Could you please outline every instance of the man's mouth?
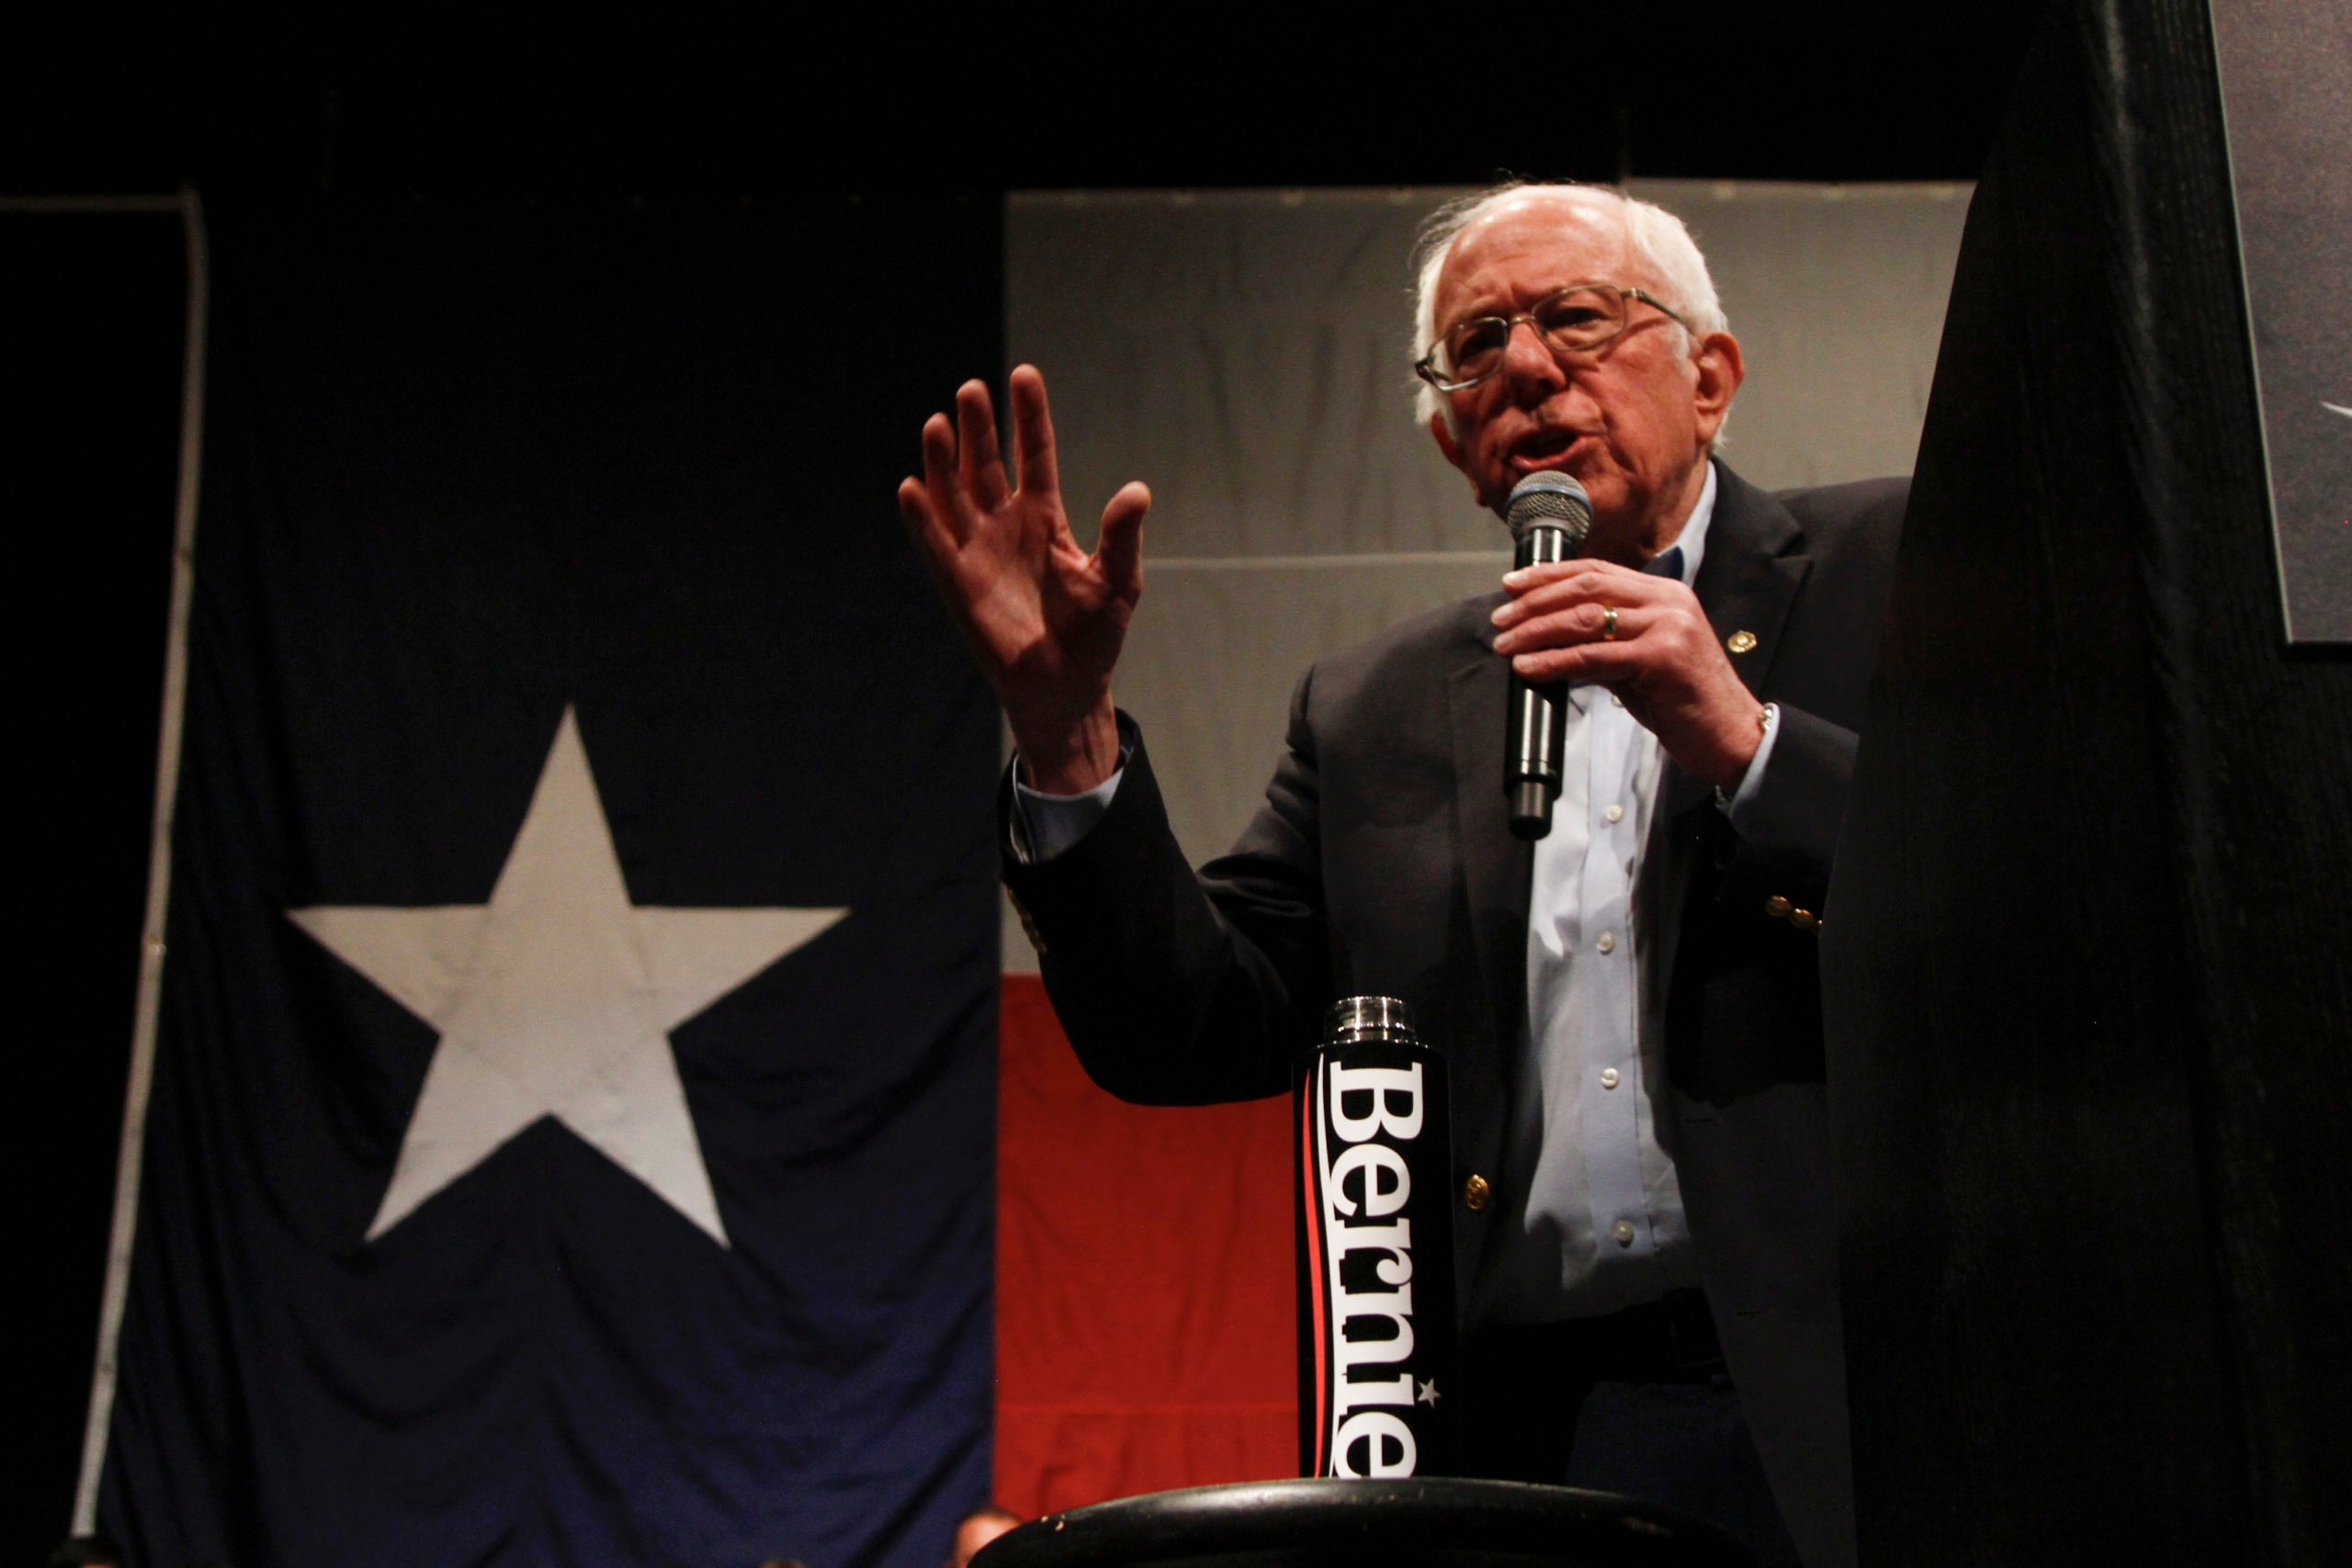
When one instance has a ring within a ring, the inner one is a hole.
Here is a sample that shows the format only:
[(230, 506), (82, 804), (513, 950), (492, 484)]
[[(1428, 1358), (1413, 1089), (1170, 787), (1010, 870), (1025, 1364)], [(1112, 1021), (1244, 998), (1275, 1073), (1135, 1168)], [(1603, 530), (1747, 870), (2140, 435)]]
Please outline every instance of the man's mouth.
[(1546, 427), (1532, 433), (1513, 445), (1508, 459), (1511, 468), (1522, 474), (1559, 468), (1583, 437), (1578, 432), (1566, 428)]

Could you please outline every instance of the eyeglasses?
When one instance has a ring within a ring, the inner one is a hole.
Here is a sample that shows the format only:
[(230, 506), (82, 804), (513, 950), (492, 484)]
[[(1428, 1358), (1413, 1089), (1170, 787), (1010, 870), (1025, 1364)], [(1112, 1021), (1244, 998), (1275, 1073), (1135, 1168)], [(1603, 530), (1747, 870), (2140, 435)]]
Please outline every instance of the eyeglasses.
[(1521, 321), (1532, 324), (1545, 345), (1558, 356), (1588, 356), (1628, 330), (1631, 300), (1643, 300), (1690, 331), (1689, 322), (1665, 302), (1641, 289), (1603, 283), (1583, 283), (1566, 287), (1538, 300), (1529, 311), (1508, 316), (1478, 316), (1451, 326), (1415, 367), (1416, 374), (1441, 391), (1457, 391), (1478, 384), (1500, 371), (1507, 357), (1511, 334)]

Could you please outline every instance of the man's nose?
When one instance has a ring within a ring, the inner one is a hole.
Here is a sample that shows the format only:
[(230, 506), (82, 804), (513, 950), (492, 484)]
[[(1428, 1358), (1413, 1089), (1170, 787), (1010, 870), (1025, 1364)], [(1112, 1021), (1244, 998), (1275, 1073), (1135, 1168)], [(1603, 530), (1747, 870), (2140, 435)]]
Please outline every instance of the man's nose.
[(1547, 391), (1566, 384), (1566, 370), (1532, 320), (1523, 317), (1512, 322), (1506, 342), (1503, 373), (1514, 386)]

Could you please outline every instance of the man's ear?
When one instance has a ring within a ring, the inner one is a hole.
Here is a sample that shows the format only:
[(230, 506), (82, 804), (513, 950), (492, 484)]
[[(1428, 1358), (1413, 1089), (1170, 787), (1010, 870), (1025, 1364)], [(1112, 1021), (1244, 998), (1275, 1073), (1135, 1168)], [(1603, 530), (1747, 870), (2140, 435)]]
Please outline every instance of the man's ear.
[(1434, 412), (1430, 416), (1428, 426), (1448, 463), (1459, 468), (1461, 461), (1460, 448), (1442, 412)]
[(1712, 441), (1723, 424), (1735, 394), (1744, 378), (1744, 357), (1736, 339), (1727, 332), (1709, 333), (1699, 341), (1691, 355), (1695, 373), (1694, 401), (1697, 433), (1702, 443)]

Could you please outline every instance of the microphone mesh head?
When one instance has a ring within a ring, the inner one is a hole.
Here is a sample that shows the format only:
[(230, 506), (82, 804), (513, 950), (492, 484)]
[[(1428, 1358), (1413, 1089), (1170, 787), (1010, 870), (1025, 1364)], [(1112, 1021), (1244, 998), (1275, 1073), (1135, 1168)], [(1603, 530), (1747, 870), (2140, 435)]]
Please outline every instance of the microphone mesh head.
[(1513, 488), (1507, 505), (1506, 520), (1515, 537), (1538, 524), (1560, 526), (1574, 543), (1580, 544), (1589, 530), (1592, 519), (1589, 498), (1579, 482), (1566, 473), (1547, 470), (1528, 475)]

